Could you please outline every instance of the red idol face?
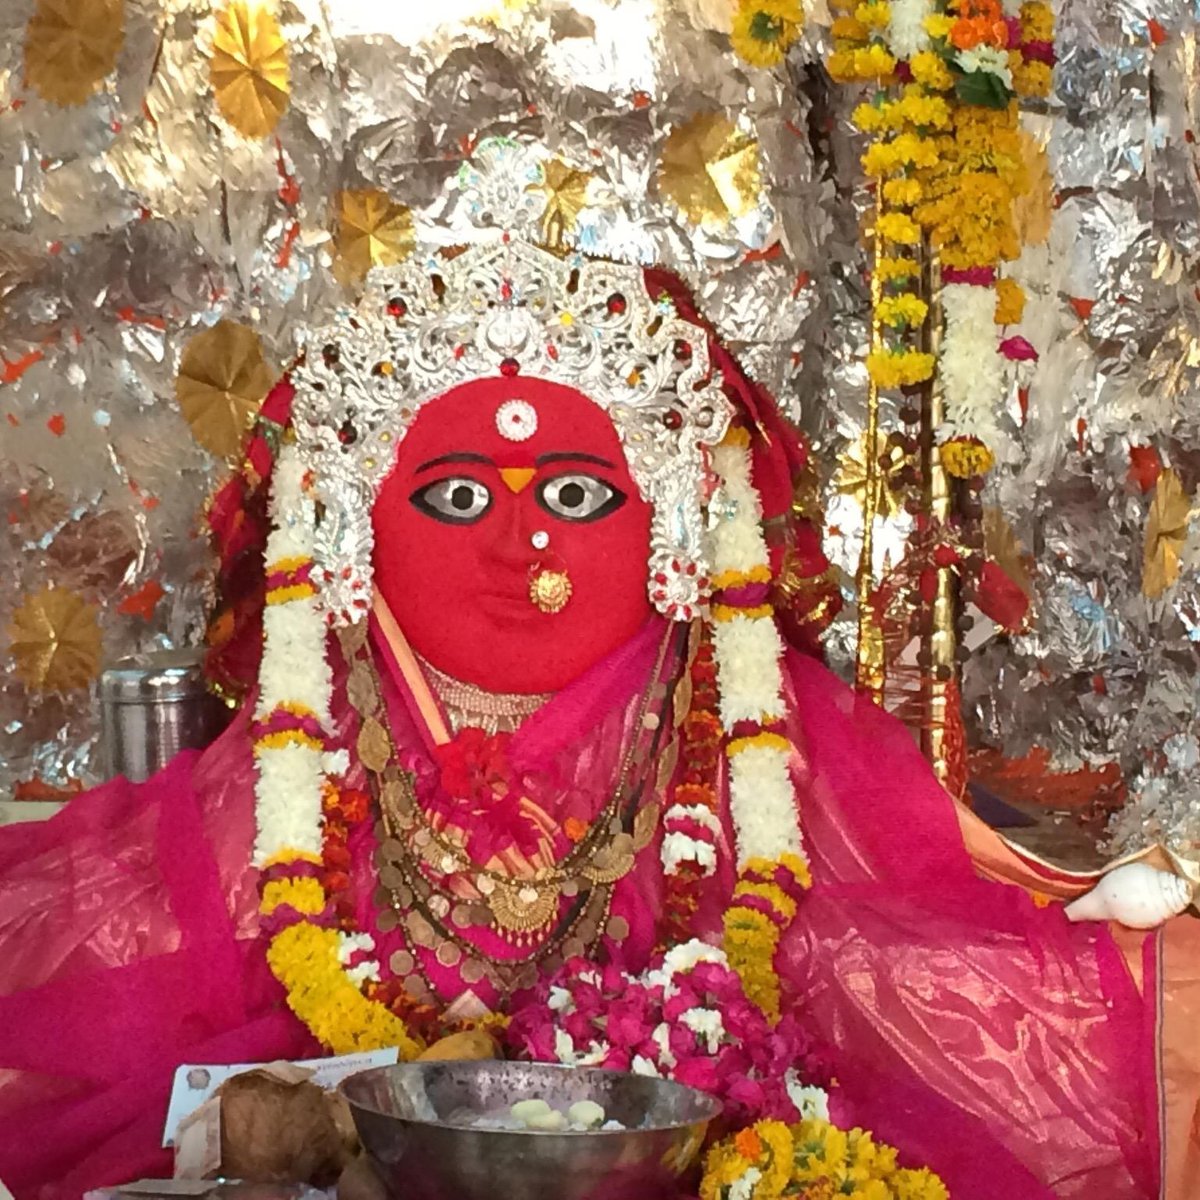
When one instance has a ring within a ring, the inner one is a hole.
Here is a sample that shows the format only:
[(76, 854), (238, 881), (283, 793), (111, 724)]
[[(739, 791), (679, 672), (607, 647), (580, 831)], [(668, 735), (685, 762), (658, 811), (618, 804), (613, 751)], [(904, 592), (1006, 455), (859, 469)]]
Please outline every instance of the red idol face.
[(376, 583), (414, 650), (440, 671), (493, 692), (530, 693), (557, 691), (631, 637), (651, 613), (646, 586), (651, 511), (631, 478), (616, 432), (604, 411), (580, 393), (555, 383), (520, 377), (474, 380), (425, 405), (401, 443), (396, 464), (381, 489), (374, 508)]

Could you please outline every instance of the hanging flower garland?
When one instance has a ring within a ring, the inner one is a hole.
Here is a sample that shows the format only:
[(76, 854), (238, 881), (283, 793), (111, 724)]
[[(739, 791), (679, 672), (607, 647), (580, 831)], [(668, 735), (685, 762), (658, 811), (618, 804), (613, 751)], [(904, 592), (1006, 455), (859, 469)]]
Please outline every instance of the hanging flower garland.
[[(884, 349), (868, 356), (868, 372), (881, 389), (907, 388), (931, 378), (936, 364), (940, 371), (947, 414), (941, 433), (943, 466), (953, 475), (964, 479), (982, 475), (1011, 444), (1002, 419), (1008, 360), (1025, 361), (1032, 349), (1022, 338), (1001, 338), (995, 327), (1019, 322), (1024, 299), (1018, 284), (999, 275), (1002, 264), (1018, 257), (1020, 247), (1013, 218), (1013, 202), (1028, 186), (1018, 131), (1018, 98), (1048, 95), (1054, 58), (1052, 13), (1046, 4), (982, 0), (874, 0), (844, 9), (833, 25), (834, 48), (827, 65), (835, 79), (873, 84), (872, 98), (854, 111), (854, 122), (872, 138), (862, 162), (878, 188), (881, 211), (874, 233), (879, 240), (875, 319), (883, 334)], [(925, 237), (938, 252), (941, 264), (943, 327), (938, 363), (913, 345), (927, 314), (918, 289), (920, 263), (914, 250)]]
[(716, 870), (722, 832), (719, 817), (718, 777), (721, 752), (722, 731), (717, 709), (716, 671), (711, 638), (705, 629), (689, 672), (691, 700), (679, 731), (680, 775), (672, 790), (670, 802), (663, 815), (664, 834), (660, 852), (665, 880), (664, 904), (658, 943), (660, 951), (688, 940), (704, 886)]
[[(330, 778), (346, 770), (345, 754), (328, 754), (324, 732), (329, 728), (332, 673), (326, 657), (326, 627), (311, 574), (314, 507), (298, 457), (286, 447), (276, 463), (272, 489), (274, 525), (266, 546), (267, 580), (263, 654), (253, 735), (257, 769), (255, 862), (262, 870), (260, 884), (262, 927), (269, 938), (268, 963), (287, 991), (289, 1006), (323, 1044), (337, 1054), (394, 1045), (406, 1059), (422, 1049), (402, 1020), (362, 991), (381, 977), (369, 936), (339, 929), (343, 907), (340, 887), (329, 869), (324, 828), (327, 806), (348, 821), (362, 817), (356, 797), (331, 790)], [(340, 842), (336, 821), (326, 834), (334, 847)]]
[(752, 461), (748, 431), (734, 426), (713, 452), (712, 464), (720, 480), (720, 497), (713, 502), (719, 514), (711, 532), (710, 560), (714, 569), (712, 615), (719, 690), (719, 712), (727, 740), (730, 813), (736, 837), (739, 877), (725, 920), (725, 950), (748, 995), (772, 1020), (779, 1016), (779, 986), (773, 963), (780, 936), (795, 914), (798, 897), (811, 881), (800, 833), (797, 799), (791, 773), (792, 745), (786, 733), (782, 667), (783, 645), (770, 601), (771, 569), (761, 519), (761, 503), (751, 479)]

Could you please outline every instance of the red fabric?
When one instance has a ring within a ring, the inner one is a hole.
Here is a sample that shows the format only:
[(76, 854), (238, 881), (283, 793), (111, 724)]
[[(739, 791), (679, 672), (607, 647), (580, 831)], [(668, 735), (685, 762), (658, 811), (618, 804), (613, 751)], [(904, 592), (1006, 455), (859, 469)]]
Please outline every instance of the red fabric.
[[(423, 408), (401, 444), (396, 465), (381, 489), (374, 511), (376, 583), (416, 652), (444, 673), (499, 692), (539, 693), (560, 689), (631, 638), (650, 614), (646, 579), (651, 506), (640, 497), (610, 418), (583, 394), (554, 383), (516, 376), (479, 380), (454, 389)], [(620, 508), (595, 520), (576, 522), (546, 511), (537, 502), (538, 487), (554, 477), (582, 473), (601, 479), (626, 495)], [(446, 524), (414, 506), (412, 496), (432, 483), (451, 478), (475, 479), (491, 492), (491, 508), (474, 524)], [(529, 599), (530, 572), (542, 566), (568, 572), (573, 593), (563, 610), (542, 613)], [(500, 436), (496, 416), (503, 402), (522, 399), (537, 412), (537, 432), (522, 442)], [(526, 468), (536, 473), (519, 492), (512, 491), (499, 474), (505, 468)], [(426, 463), (465, 452), (483, 456), (486, 462), (454, 462), (422, 470)], [(564, 457), (539, 465), (545, 455), (587, 455), (606, 464)], [(535, 549), (530, 538), (539, 531), (549, 535), (547, 550)]]

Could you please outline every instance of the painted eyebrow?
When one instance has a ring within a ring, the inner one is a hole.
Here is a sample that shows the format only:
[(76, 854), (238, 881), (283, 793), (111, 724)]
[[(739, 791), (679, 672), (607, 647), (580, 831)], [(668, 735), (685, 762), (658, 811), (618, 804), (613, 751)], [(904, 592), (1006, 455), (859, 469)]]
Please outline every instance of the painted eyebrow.
[(465, 463), (492, 465), (492, 460), (481, 454), (465, 452), (448, 454), (428, 461), (415, 468), (414, 475), (441, 466), (450, 464)]
[(617, 469), (615, 464), (604, 458), (585, 453), (565, 452), (543, 454), (535, 460), (535, 466), (540, 467), (557, 462), (584, 462), (599, 465), (613, 470)]

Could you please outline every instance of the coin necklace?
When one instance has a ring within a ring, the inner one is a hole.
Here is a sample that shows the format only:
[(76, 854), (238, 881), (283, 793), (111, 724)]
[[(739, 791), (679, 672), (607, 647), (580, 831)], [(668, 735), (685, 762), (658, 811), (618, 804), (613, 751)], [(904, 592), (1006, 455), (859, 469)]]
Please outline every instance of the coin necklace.
[[(662, 642), (612, 798), (581, 840), (564, 859), (524, 880), (478, 866), (430, 824), (415, 796), (412, 777), (397, 764), (391, 738), (381, 719), (383, 709), (378, 680), (365, 632), (343, 630), (342, 645), (350, 671), (346, 690), (361, 719), (357, 748), (372, 781), (381, 815), (377, 861), (380, 878), (380, 928), (385, 931), (403, 923), (412, 945), (433, 949), (441, 966), (458, 967), (468, 985), (487, 975), (501, 992), (509, 992), (536, 979), (537, 968), (582, 953), (603, 931), (620, 940), (627, 932), (627, 922), (609, 916), (612, 886), (631, 869), (636, 856), (653, 838), (660, 808), (656, 801), (640, 806), (650, 766), (658, 759), (665, 723), (648, 709), (657, 698), (666, 712), (675, 675), (663, 683), (663, 667), (675, 634), (669, 630)], [(458, 932), (479, 925), (488, 926), (520, 947), (541, 943), (525, 960), (479, 959), (479, 948)], [(479, 901), (457, 901), (436, 890), (421, 865), (445, 874), (469, 872)], [(401, 950), (392, 966), (398, 975), (414, 972), (416, 956)], [(632, 765), (640, 759), (644, 769), (631, 787)], [(431, 991), (426, 980), (417, 980), (417, 991)], [(639, 756), (639, 742), (649, 734), (649, 744)], [(561, 897), (572, 901), (560, 917)]]

